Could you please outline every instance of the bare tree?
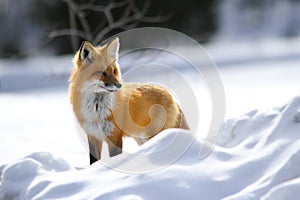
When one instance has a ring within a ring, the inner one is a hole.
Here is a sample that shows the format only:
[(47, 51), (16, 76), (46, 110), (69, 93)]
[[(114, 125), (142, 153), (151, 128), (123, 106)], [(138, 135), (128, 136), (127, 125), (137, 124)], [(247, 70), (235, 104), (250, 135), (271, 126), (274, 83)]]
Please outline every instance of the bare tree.
[[(143, 1), (142, 9), (136, 5), (136, 0), (123, 0), (118, 2), (114, 1), (110, 1), (107, 5), (99, 5), (95, 3), (95, 0), (87, 0), (87, 3), (83, 4), (76, 3), (76, 0), (60, 0), (65, 2), (68, 8), (69, 20), (69, 24), (70, 28), (63, 29), (50, 32), (49, 37), (54, 38), (60, 36), (70, 36), (72, 47), (75, 51), (79, 45), (79, 39), (87, 40), (95, 44), (100, 43), (107, 35), (113, 31), (118, 29), (123, 30), (128, 30), (136, 27), (140, 22), (159, 23), (165, 21), (170, 18), (171, 14), (155, 16), (146, 16), (150, 5), (150, 1), (148, 0)], [(97, 27), (95, 28), (92, 27), (86, 17), (88, 12), (102, 13), (104, 17)], [(113, 11), (117, 9), (121, 9), (121, 16), (115, 16)]]

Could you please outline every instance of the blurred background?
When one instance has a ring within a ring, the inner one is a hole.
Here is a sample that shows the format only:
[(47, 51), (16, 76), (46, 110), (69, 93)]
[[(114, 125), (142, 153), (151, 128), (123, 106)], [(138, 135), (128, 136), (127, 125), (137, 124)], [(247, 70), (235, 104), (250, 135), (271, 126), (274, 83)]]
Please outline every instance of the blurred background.
[[(25, 0), (0, 0), (0, 150), (0, 164), (35, 151), (48, 151), (62, 155), (78, 166), (82, 165), (82, 160), (88, 165), (88, 156), (77, 137), (71, 109), (68, 97), (68, 80), (72, 67), (72, 57), (83, 40), (89, 40), (95, 45), (115, 34), (138, 27), (152, 26), (173, 29), (183, 33), (196, 40), (204, 47), (206, 52), (219, 69), (220, 76), (223, 82), (226, 99), (226, 119), (237, 116), (254, 109), (268, 109), (275, 106), (281, 106), (295, 96), (300, 94), (300, 0), (186, 0), (182, 1), (172, 0), (119, 0)], [(155, 81), (165, 79), (170, 82), (178, 83), (164, 74), (153, 73), (148, 76), (144, 74), (139, 75), (140, 80), (150, 80)], [(120, 62), (122, 71), (140, 56)], [(186, 73), (187, 66), (183, 65), (175, 69), (182, 73)], [(132, 77), (127, 77), (130, 82)]]
[(193, 0), (178, 1), (170, 0), (151, 1), (147, 0), (124, 0), (120, 1), (106, 0), (33, 0), (0, 0), (0, 21), (1, 25), (0, 34), (0, 57), (4, 58), (19, 57), (44, 54), (52, 54), (56, 55), (73, 53), (83, 40), (89, 40), (96, 44), (110, 36), (119, 32), (137, 27), (154, 26), (169, 28), (182, 32), (202, 43), (206, 43), (215, 39), (230, 40), (254, 39), (274, 37), (286, 38), (300, 36), (300, 0), (239, 0), (235, 1), (225, 0), (205, 0), (201, 1)]

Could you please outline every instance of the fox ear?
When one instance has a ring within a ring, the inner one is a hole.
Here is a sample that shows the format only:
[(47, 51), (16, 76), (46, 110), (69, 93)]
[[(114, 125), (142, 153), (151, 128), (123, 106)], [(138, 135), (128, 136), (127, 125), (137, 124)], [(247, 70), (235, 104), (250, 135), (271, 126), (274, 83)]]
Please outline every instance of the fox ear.
[(84, 41), (81, 45), (80, 49), (79, 50), (80, 60), (83, 61), (87, 59), (91, 60), (93, 52), (93, 48), (94, 48), (92, 44), (90, 42), (86, 41)]
[(119, 50), (120, 42), (119, 44), (119, 39), (117, 36), (116, 38), (109, 42), (106, 46), (106, 51), (109, 57), (113, 60), (118, 59)]

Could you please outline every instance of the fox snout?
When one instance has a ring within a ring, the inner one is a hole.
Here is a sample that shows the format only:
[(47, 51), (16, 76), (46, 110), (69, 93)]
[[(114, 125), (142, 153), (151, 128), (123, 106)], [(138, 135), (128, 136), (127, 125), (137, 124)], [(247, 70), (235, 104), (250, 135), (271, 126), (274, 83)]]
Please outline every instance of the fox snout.
[(103, 88), (109, 92), (113, 92), (117, 91), (122, 87), (122, 83), (121, 83), (118, 81), (117, 80), (113, 81), (109, 81), (101, 80), (103, 83), (104, 88), (103, 86)]
[(104, 89), (109, 92), (115, 92), (119, 90), (122, 86), (122, 84), (120, 83), (104, 83)]
[(105, 87), (114, 87), (114, 86), (119, 89), (123, 86), (122, 85), (121, 83), (104, 83)]
[(102, 81), (104, 88), (105, 89), (110, 92), (116, 91), (120, 89), (122, 87), (121, 78), (117, 71), (112, 69), (112, 72), (110, 72), (111, 70), (107, 70), (103, 72), (98, 72), (98, 74), (102, 74), (100, 76), (100, 81)]

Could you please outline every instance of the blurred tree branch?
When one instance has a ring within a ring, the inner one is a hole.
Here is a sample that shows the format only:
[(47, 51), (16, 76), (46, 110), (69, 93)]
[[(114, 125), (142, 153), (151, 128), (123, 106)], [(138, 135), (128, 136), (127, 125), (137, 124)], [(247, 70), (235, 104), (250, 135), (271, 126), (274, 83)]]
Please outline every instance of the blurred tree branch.
[[(87, 40), (91, 42), (95, 45), (99, 43), (108, 36), (108, 34), (118, 29), (122, 30), (126, 30), (131, 29), (137, 27), (140, 22), (153, 23), (159, 23), (168, 20), (171, 16), (171, 12), (165, 15), (151, 16), (147, 16), (150, 6), (150, 0), (145, 0), (140, 8), (136, 5), (136, 0), (122, 0), (117, 2), (112, 0), (106, 5), (98, 5), (95, 0), (89, 0), (84, 4), (79, 4), (77, 0), (60, 0), (67, 4), (69, 15), (69, 28), (58, 30), (53, 31), (49, 33), (49, 38), (55, 38), (61, 36), (70, 36), (70, 38), (73, 50), (77, 50), (79, 45), (79, 39), (83, 40)], [(104, 17), (97, 27), (92, 27), (90, 23), (87, 18), (87, 14), (90, 12), (94, 12), (98, 14), (102, 13)], [(117, 16), (114, 11), (117, 9), (121, 10), (121, 15)]]

